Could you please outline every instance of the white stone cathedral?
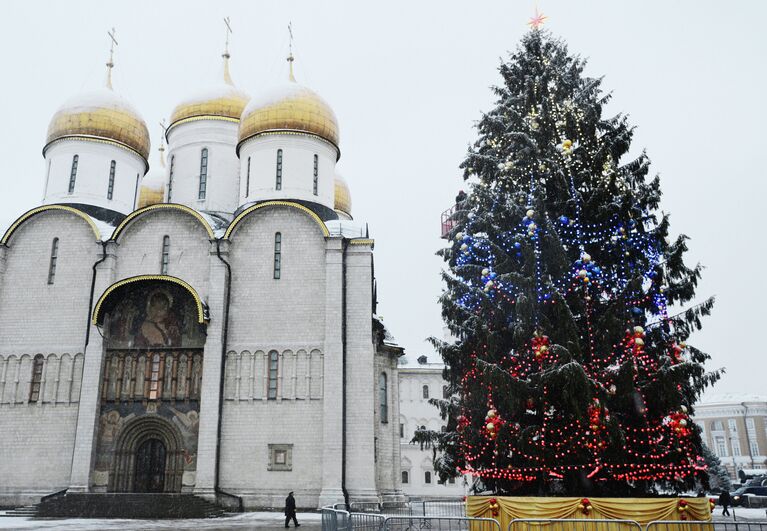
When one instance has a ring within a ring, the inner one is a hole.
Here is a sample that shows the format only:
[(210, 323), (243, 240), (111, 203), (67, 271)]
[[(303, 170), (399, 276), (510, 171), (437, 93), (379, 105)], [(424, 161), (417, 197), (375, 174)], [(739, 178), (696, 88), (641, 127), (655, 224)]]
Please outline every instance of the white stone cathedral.
[(105, 87), (70, 99), (52, 116), (44, 149), (44, 203), (16, 219), (0, 240), (0, 506), (26, 502), (63, 489), (71, 493), (133, 492), (214, 494), (217, 490), (241, 496), (246, 507), (277, 506), (292, 489), (300, 507), (316, 507), (349, 499), (367, 501), (401, 499), (397, 359), (402, 353), (375, 314), (373, 245), (364, 224), (352, 219), (349, 188), (336, 172), (340, 129), (333, 111), (319, 95), (294, 81), (292, 55), (288, 82), (252, 99), (231, 81), (227, 51), (219, 83), (179, 104), (172, 112), (156, 164), (149, 170), (150, 142), (146, 124), (136, 109), (112, 89), (110, 59)]

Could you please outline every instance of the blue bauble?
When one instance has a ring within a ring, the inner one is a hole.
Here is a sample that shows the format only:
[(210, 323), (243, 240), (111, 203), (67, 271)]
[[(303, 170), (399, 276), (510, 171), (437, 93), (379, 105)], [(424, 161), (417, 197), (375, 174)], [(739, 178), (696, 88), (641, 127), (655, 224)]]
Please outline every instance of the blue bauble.
[(521, 243), (519, 242), (515, 242), (514, 244), (514, 248), (516, 249), (520, 249), (521, 247)]
[(565, 225), (569, 224), (569, 219), (568, 217), (563, 215), (563, 216), (560, 217), (559, 220), (563, 225)]

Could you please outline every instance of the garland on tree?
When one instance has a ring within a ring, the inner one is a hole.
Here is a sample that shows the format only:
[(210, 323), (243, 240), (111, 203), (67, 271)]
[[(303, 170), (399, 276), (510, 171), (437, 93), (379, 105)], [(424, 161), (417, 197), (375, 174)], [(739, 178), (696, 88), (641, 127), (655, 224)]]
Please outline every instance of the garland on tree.
[(661, 195), (658, 177), (648, 180), (649, 160), (645, 153), (626, 162), (633, 132), (623, 114), (605, 119), (601, 110), (610, 97), (600, 91), (600, 80), (583, 76), (584, 60), (570, 56), (564, 43), (535, 28), (524, 37), (519, 48), (500, 69), (504, 84), (496, 89), (497, 105), (478, 122), (479, 135), (461, 166), (472, 189), (455, 214), (450, 246), (440, 252), (450, 269), (442, 274), (447, 287), (441, 298), (443, 316), (456, 342), (432, 340), (444, 359), (453, 400), (434, 400), (448, 420), (447, 433), (417, 432), (415, 441), (435, 445), (437, 466), (442, 478), (462, 473), (480, 478), (483, 487), (501, 493), (647, 493), (659, 482), (666, 488), (680, 489), (694, 485), (696, 476), (705, 479), (699, 430), (689, 418), (694, 403), (704, 389), (720, 377), (720, 371), (706, 373), (702, 365), (710, 357), (685, 342), (714, 304), (711, 298), (674, 316), (667, 309), (692, 302), (702, 267), (685, 266), (686, 237), (669, 240), (669, 216), (657, 212)]

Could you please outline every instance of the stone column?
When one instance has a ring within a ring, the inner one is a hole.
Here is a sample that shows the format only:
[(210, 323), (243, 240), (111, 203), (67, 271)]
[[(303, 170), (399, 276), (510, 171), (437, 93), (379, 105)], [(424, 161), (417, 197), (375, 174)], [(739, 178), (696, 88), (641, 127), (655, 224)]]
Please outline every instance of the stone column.
[[(91, 474), (95, 460), (95, 451), (99, 413), (99, 396), (104, 352), (102, 335), (96, 326), (90, 323), (89, 341), (84, 350), (84, 357), (75, 440), (72, 463), (69, 492), (88, 492), (91, 484)], [(107, 258), (97, 266), (91, 315), (97, 301), (104, 292), (114, 281), (117, 256), (117, 243), (109, 242), (106, 248)], [(94, 260), (102, 259), (101, 252)]]
[[(343, 502), (343, 493), (341, 488), (342, 464), (342, 378), (343, 371), (342, 360), (342, 267), (343, 251), (341, 238), (328, 238), (326, 245), (326, 291), (324, 360), (323, 369), (324, 374), (323, 385), (322, 488), (319, 499), (319, 507), (336, 503)], [(355, 406), (347, 401), (347, 409)]]
[(346, 325), (347, 375), (354, 375), (347, 379), (347, 447), (354, 450), (347, 452), (347, 488), (351, 497), (358, 501), (378, 501), (378, 491), (376, 485), (375, 441), (376, 431), (376, 421), (375, 409), (378, 380), (374, 360), (375, 355), (372, 326), (372, 240), (356, 239), (349, 242), (346, 253)]
[[(197, 465), (194, 493), (209, 498), (215, 498), (217, 466), (218, 431), (221, 395), (222, 355), (224, 336), (224, 322), (227, 300), (226, 301), (227, 270), (226, 265), (217, 257), (216, 242), (212, 241), (209, 254), (210, 270), (208, 302), (210, 314), (210, 321), (207, 327), (207, 337), (204, 349), (198, 440)], [(222, 258), (228, 262), (230, 241), (222, 240), (219, 245)]]

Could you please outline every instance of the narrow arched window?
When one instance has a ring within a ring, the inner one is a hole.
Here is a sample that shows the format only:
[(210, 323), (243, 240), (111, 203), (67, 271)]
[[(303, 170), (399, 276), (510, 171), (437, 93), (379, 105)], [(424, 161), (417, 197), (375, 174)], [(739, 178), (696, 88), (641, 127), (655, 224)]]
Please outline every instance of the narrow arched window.
[(169, 177), (168, 188), (168, 199), (167, 197), (168, 202), (171, 202), (172, 195), (172, 191), (174, 172), (175, 155), (172, 155), (170, 159)]
[(112, 201), (113, 195), (114, 185), (116, 169), (116, 161), (112, 159), (110, 166), (110, 171), (108, 184), (107, 199)]
[(275, 190), (281, 190), (282, 186), (283, 157), (283, 150), (278, 148), (277, 154), (276, 173)]
[(430, 471), (425, 471), (424, 478), (424, 482), (427, 484), (431, 484), (432, 480), (432, 476)]
[(48, 279), (47, 281), (49, 285), (54, 283), (57, 265), (58, 252), (59, 242), (59, 238), (54, 238), (52, 243), (50, 260), (49, 265)]
[(403, 470), (401, 474), (402, 478), (402, 483), (404, 484), (408, 484), (409, 482), (409, 472), (405, 470)]
[(274, 266), (273, 279), (280, 279), (281, 275), (281, 233), (277, 232), (275, 235), (274, 252)]
[(201, 152), (200, 167), (200, 173), (198, 195), (198, 200), (204, 200), (206, 197), (207, 184), (208, 164), (208, 148), (203, 148)]
[(277, 398), (278, 383), (279, 353), (275, 350), (269, 352), (268, 388), (268, 392), (267, 396), (269, 400), (273, 400)]
[(251, 170), (251, 157), (248, 157), (247, 162), (246, 184), (245, 197), (249, 197), (250, 174)]
[(74, 192), (76, 179), (79, 160), (79, 156), (77, 154), (73, 156), (70, 175), (69, 185), (68, 189), (68, 193), (71, 194)]
[(428, 385), (423, 385), (422, 390), (422, 395), (424, 399), (428, 399), (429, 397), (429, 389)]
[(448, 387), (445, 385), (443, 385), (442, 388), (442, 394), (444, 399), (445, 399), (449, 398)]
[(379, 395), (380, 411), (381, 423), (388, 423), (388, 398), (387, 381), (387, 377), (386, 373), (381, 373), (379, 377)]
[(39, 354), (34, 357), (32, 368), (32, 372), (30, 386), (29, 402), (34, 403), (38, 402), (40, 395), (40, 391), (43, 371), (44, 363), (44, 358), (42, 354)]
[(161, 274), (166, 275), (168, 274), (169, 255), (170, 243), (170, 239), (168, 235), (165, 235), (163, 238), (162, 250), (161, 261)]
[(313, 179), (313, 193), (315, 196), (318, 195), (318, 156), (316, 153), (314, 156)]

